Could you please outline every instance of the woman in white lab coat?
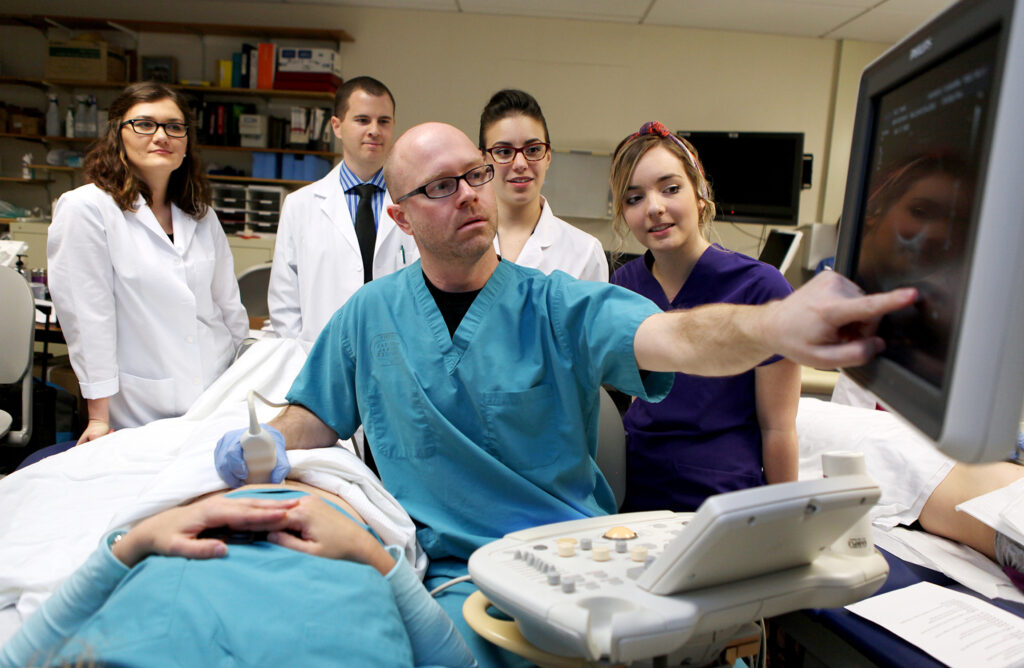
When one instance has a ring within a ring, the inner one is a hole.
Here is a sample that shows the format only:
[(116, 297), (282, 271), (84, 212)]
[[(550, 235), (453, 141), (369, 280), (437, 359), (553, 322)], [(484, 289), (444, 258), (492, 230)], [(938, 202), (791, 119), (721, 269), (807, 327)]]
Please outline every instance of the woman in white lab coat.
[(49, 283), (59, 323), (67, 340), (71, 361), (88, 404), (89, 421), (78, 443), (101, 437), (113, 429), (143, 425), (154, 420), (184, 414), (198, 395), (225, 370), (248, 329), (226, 237), (210, 204), (210, 189), (196, 150), (196, 135), (187, 103), (177, 92), (155, 82), (131, 84), (110, 106), (106, 135), (86, 156), (85, 171), (89, 184), (63, 194), (54, 209), (47, 247)]
[(479, 145), (485, 156), (495, 167), (494, 189), (498, 208), (498, 231), (494, 241), (497, 252), (504, 258), (524, 266), (536, 268), (547, 274), (557, 269), (583, 280), (607, 281), (609, 277), (607, 260), (600, 242), (594, 237), (556, 217), (541, 191), (551, 159), (550, 140), (545, 119), (538, 103), (532, 96), (522, 90), (506, 89), (494, 94), (480, 116)]

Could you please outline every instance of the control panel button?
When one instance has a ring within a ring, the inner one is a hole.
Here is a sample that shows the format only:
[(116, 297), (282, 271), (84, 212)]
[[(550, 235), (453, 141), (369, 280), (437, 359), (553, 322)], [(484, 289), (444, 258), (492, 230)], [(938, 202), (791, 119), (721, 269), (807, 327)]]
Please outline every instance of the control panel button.
[(558, 553), (559, 557), (570, 557), (574, 556), (575, 552), (575, 544), (570, 542), (561, 542), (561, 540), (558, 544)]
[(592, 552), (594, 561), (600, 561), (598, 562), (608, 561), (610, 558), (610, 551), (608, 547), (603, 545), (594, 546)]
[(636, 546), (631, 549), (630, 554), (631, 561), (644, 563), (648, 555), (648, 548), (644, 546)]
[(604, 538), (612, 540), (628, 540), (636, 538), (636, 532), (628, 527), (618, 526), (609, 529), (603, 536)]
[(563, 593), (574, 593), (576, 588), (574, 580), (564, 580), (561, 586)]

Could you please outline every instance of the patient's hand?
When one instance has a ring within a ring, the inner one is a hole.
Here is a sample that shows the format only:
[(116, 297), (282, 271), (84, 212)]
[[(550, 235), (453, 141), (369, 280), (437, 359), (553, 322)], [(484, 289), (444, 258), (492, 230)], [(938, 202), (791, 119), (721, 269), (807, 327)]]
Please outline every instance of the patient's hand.
[(394, 567), (395, 561), (372, 535), (314, 494), (298, 499), (297, 505), (289, 510), (281, 530), (269, 532), (268, 541), (294, 550), (321, 557), (354, 561), (373, 566), (383, 575), (387, 575)]
[(191, 504), (174, 508), (152, 516), (141, 522), (115, 543), (112, 549), (114, 556), (127, 566), (132, 567), (147, 556), (153, 554), (200, 559), (223, 557), (227, 554), (227, 546), (220, 540), (209, 538), (198, 538), (198, 534), (208, 528), (226, 526), (236, 530), (277, 531), (284, 527), (288, 510), (298, 505), (299, 499), (277, 500), (213, 496)]

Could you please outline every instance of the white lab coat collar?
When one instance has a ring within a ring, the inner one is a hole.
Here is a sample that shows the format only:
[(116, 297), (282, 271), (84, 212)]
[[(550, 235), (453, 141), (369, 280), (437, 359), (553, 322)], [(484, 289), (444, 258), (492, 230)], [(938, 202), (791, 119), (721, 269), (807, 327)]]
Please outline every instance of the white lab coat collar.
[[(321, 200), (320, 208), (324, 215), (337, 226), (346, 241), (358, 255), (360, 251), (358, 240), (344, 190), (341, 187), (340, 179), (341, 161), (326, 176), (312, 184), (313, 196)], [(377, 231), (375, 249), (379, 249), (386, 238), (399, 228), (387, 212), (387, 206), (391, 204), (390, 195), (385, 188), (384, 198), (377, 224)]]
[(156, 218), (151, 208), (146, 202), (144, 197), (140, 194), (136, 199), (134, 205), (135, 213), (128, 212), (142, 225), (174, 248), (179, 254), (183, 254), (188, 248), (194, 238), (197, 221), (183, 212), (182, 210), (172, 203), (171, 207), (174, 242), (172, 242)]

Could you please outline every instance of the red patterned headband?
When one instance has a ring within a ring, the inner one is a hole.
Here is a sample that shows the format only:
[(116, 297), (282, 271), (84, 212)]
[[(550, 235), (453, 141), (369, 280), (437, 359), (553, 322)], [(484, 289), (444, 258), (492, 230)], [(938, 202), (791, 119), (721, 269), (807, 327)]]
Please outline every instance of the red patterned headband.
[(681, 139), (673, 133), (663, 124), (657, 121), (651, 121), (643, 124), (640, 129), (623, 140), (615, 150), (616, 156), (626, 143), (635, 138), (646, 135), (654, 135), (670, 139), (683, 150), (689, 161), (691, 166), (701, 175), (700, 192), (701, 197), (706, 200), (710, 199), (705, 176), (702, 168), (691, 151)]

